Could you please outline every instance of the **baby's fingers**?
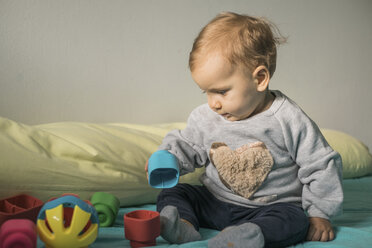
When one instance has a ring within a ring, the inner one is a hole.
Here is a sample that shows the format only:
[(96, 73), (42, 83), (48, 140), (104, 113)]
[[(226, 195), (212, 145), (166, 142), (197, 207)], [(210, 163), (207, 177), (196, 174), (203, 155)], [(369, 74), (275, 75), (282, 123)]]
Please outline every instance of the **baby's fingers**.
[(311, 241), (315, 231), (315, 229), (314, 229), (310, 226), (309, 230), (308, 231), (306, 239), (307, 241)]
[(148, 176), (148, 161), (147, 159), (145, 166), (145, 168), (147, 180), (149, 179)]
[(329, 232), (325, 231), (323, 231), (323, 232), (320, 239), (321, 242), (327, 242), (329, 239)]
[(311, 241), (320, 241), (322, 237), (322, 232), (318, 231), (320, 230), (315, 230), (315, 231), (311, 239)]
[(335, 236), (334, 231), (331, 230), (329, 233), (329, 241), (334, 240)]

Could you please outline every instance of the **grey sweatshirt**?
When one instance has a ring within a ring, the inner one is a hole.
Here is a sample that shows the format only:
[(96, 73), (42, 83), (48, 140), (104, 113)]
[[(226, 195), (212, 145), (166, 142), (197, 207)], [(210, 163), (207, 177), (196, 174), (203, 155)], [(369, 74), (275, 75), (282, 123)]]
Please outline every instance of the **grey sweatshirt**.
[[(249, 207), (258, 207), (280, 202), (293, 203), (303, 207), (310, 217), (320, 217), (328, 219), (342, 212), (343, 193), (342, 186), (342, 163), (340, 155), (330, 147), (317, 126), (301, 109), (298, 105), (279, 91), (272, 91), (276, 97), (271, 107), (267, 110), (244, 120), (231, 122), (211, 110), (207, 104), (202, 105), (193, 110), (188, 119), (187, 127), (183, 130), (173, 130), (166, 135), (159, 149), (167, 150), (176, 156), (179, 161), (181, 175), (192, 172), (198, 167), (206, 166), (206, 172), (201, 176), (200, 180), (215, 197), (222, 201)], [(265, 180), (254, 194), (248, 199), (236, 194), (222, 183), (217, 170), (210, 162), (209, 153), (213, 142), (223, 142), (234, 150), (246, 144), (254, 143), (258, 141), (264, 142), (274, 161), (272, 168)]]

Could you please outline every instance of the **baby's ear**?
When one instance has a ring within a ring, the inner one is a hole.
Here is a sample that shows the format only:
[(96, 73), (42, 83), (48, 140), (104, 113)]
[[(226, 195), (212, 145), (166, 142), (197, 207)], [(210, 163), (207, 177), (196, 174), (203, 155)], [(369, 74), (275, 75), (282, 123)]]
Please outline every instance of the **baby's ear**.
[(265, 91), (268, 87), (270, 79), (270, 74), (266, 66), (260, 65), (262, 66), (258, 66), (254, 71), (252, 75), (254, 80), (257, 85), (257, 91), (261, 92)]

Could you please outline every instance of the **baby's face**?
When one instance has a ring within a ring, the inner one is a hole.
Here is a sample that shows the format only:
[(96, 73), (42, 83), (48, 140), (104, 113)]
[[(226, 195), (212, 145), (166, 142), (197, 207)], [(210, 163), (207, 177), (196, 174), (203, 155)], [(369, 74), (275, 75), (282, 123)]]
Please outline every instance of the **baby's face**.
[(194, 80), (207, 96), (209, 107), (214, 111), (229, 121), (235, 121), (242, 120), (254, 115), (260, 109), (265, 98), (263, 94), (257, 90), (257, 80), (254, 80), (251, 73), (245, 72), (242, 68), (238, 67), (233, 68), (219, 55), (214, 56), (210, 55), (191, 73)]

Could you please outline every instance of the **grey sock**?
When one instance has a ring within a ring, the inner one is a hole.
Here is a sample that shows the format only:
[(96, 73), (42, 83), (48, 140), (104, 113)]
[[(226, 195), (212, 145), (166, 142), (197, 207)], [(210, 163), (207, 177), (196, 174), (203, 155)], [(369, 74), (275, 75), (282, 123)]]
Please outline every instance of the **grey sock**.
[(241, 248), (249, 247), (250, 248), (260, 248), (264, 247), (264, 238), (262, 233), (260, 227), (255, 224), (251, 223), (245, 223), (238, 226), (229, 227), (225, 229), (216, 236), (214, 238), (210, 239), (208, 243), (208, 247), (213, 248), (224, 248), (228, 247)]
[(167, 205), (169, 206), (164, 207), (160, 213), (161, 231), (161, 236), (166, 240), (171, 243), (179, 244), (189, 242), (196, 241), (201, 239), (201, 235), (195, 229), (192, 225), (186, 223), (181, 220), (180, 219), (177, 208), (173, 206)]

